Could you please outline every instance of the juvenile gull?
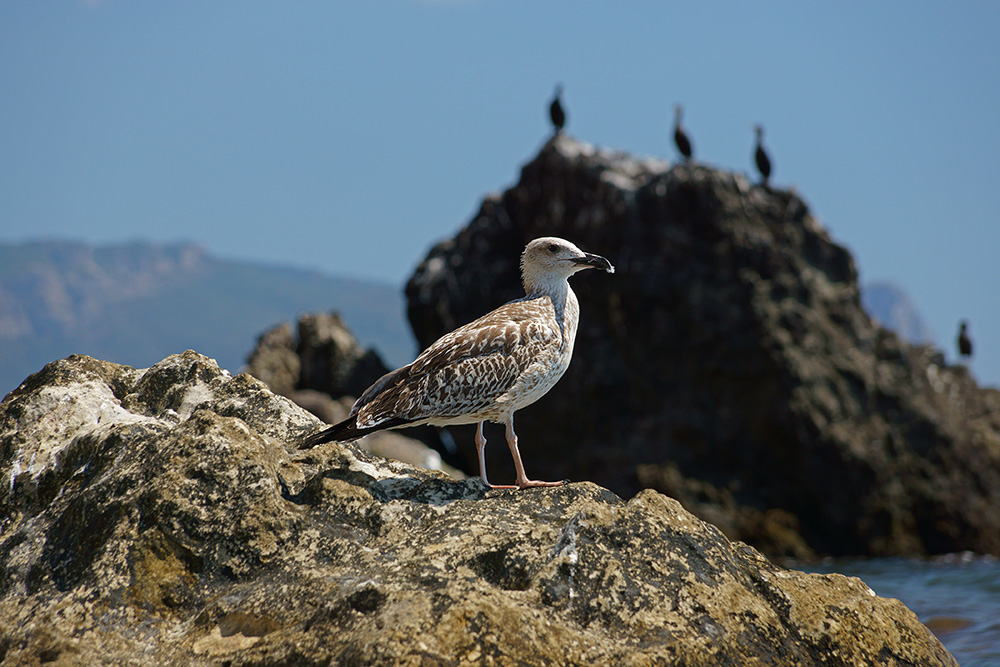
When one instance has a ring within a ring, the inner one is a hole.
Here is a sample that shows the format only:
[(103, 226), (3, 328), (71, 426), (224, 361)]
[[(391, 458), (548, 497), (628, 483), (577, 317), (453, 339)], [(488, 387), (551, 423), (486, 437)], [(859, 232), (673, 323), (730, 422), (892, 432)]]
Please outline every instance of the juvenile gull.
[[(521, 256), (521, 274), (526, 296), (508, 303), (438, 339), (408, 365), (384, 375), (363, 393), (354, 405), (347, 419), (308, 438), (301, 447), (305, 448), (332, 441), (349, 441), (375, 431), (428, 424), (438, 426), (478, 423), (475, 439), (482, 480), (493, 488), (519, 488), (561, 485), (565, 483), (528, 480), (523, 467), (512, 422), (514, 412), (540, 399), (563, 376), (571, 360), (579, 317), (579, 303), (567, 279), (581, 269), (598, 268), (613, 274), (614, 268), (606, 258), (584, 252), (568, 241), (553, 236), (532, 240)], [(516, 467), (516, 487), (491, 485), (486, 477), (483, 426), (484, 421), (506, 424), (506, 439)]]

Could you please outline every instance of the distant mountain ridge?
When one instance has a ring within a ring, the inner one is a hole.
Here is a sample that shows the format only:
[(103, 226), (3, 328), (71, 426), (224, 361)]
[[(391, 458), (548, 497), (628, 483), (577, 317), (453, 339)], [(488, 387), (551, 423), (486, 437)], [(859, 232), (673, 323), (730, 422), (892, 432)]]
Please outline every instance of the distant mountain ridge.
[(401, 364), (412, 359), (415, 347), (404, 319), (404, 303), (401, 289), (387, 284), (326, 275), (318, 272), (215, 258), (199, 245), (189, 243), (159, 244), (141, 242), (95, 247), (67, 240), (0, 244), (0, 397), (11, 391), (28, 375), (41, 369), (46, 363), (77, 352), (141, 368), (157, 362), (166, 355), (190, 348), (216, 359), (222, 367), (239, 372), (258, 335), (281, 321), (294, 321), (301, 311), (339, 311), (362, 344), (375, 347), (388, 364)]

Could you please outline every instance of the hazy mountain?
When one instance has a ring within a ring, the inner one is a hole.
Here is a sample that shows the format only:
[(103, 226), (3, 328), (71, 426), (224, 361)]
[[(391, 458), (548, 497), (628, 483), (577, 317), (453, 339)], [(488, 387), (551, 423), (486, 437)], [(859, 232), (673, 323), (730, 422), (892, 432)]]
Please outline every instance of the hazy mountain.
[(862, 303), (866, 311), (884, 327), (893, 331), (904, 340), (916, 344), (933, 344), (933, 334), (921, 317), (912, 301), (900, 287), (888, 281), (881, 281), (862, 285), (861, 290)]
[(293, 321), (301, 311), (340, 311), (362, 345), (376, 347), (388, 365), (402, 364), (412, 359), (415, 346), (404, 317), (405, 307), (401, 289), (391, 285), (330, 276), (304, 270), (219, 259), (193, 244), (160, 245), (145, 243), (98, 247), (72, 242), (35, 242), (19, 244), (0, 244), (0, 397), (12, 390), (27, 376), (51, 361), (77, 352), (141, 368), (157, 362), (167, 355), (190, 348), (216, 359), (221, 366), (235, 372), (241, 368), (259, 333), (281, 321)]

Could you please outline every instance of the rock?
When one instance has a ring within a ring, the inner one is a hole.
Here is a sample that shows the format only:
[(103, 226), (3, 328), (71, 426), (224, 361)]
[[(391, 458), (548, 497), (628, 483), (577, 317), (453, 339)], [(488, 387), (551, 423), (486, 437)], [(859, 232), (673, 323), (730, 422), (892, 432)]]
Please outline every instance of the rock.
[[(347, 396), (336, 400), (327, 393), (314, 390), (298, 390), (286, 395), (295, 403), (326, 423), (331, 424), (339, 422), (346, 418), (354, 401)], [(268, 389), (273, 389), (268, 385)]]
[(302, 364), (297, 351), (298, 341), (289, 324), (285, 322), (261, 334), (254, 349), (247, 358), (246, 372), (264, 382), (272, 392), (285, 396), (291, 396), (298, 388), (301, 376)]
[[(730, 537), (748, 540), (775, 555), (914, 555), (966, 550), (1000, 555), (1000, 393), (979, 388), (964, 368), (947, 365), (940, 351), (908, 345), (873, 322), (860, 305), (856, 266), (848, 250), (836, 244), (796, 193), (751, 186), (744, 176), (697, 165), (675, 165), (604, 151), (562, 135), (554, 137), (522, 171), (519, 182), (501, 195), (490, 195), (465, 229), (431, 249), (406, 286), (409, 319), (421, 345), (519, 295), (518, 256), (528, 239), (558, 235), (609, 258), (618, 269), (613, 279), (573, 278), (582, 312), (573, 363), (560, 383), (543, 399), (518, 414), (519, 445), (529, 473), (541, 479), (591, 480), (627, 497), (646, 485), (675, 494), (692, 510), (724, 527)], [(500, 430), (488, 431), (487, 466), (499, 480), (513, 475)], [(471, 428), (454, 429), (470, 470), (476, 465)]]
[(389, 370), (373, 349), (364, 350), (337, 313), (309, 313), (300, 315), (297, 325), (298, 335), (294, 336), (288, 323), (283, 323), (260, 335), (256, 346), (247, 359), (247, 372), (265, 382), (274, 392), (287, 396), (298, 390), (311, 390), (324, 392), (336, 398), (346, 395), (358, 396), (371, 384)]
[(347, 328), (338, 314), (317, 313), (300, 315), (298, 326), (299, 334), (298, 356), (301, 360), (302, 370), (298, 385), (299, 389), (313, 389), (323, 391), (335, 397), (346, 395), (358, 396), (369, 386), (390, 369), (385, 366), (374, 349), (364, 350)]
[(646, 488), (653, 488), (677, 500), (688, 510), (719, 528), (727, 535), (751, 535), (756, 548), (764, 552), (803, 561), (815, 560), (817, 555), (801, 536), (797, 517), (784, 510), (773, 508), (763, 510), (739, 504), (735, 497), (737, 489), (724, 488), (720, 489), (705, 481), (684, 477), (676, 465), (667, 463), (656, 465), (640, 465), (637, 469), (638, 484)]
[(444, 475), (371, 456), (354, 445), (331, 444), (300, 454), (290, 443), (317, 426), (316, 419), (248, 374), (232, 378), (206, 358), (189, 351), (142, 371), (77, 355), (46, 366), (0, 403), (0, 662), (21, 665), (257, 665), (657, 664), (956, 665), (954, 659), (901, 602), (877, 597), (861, 580), (777, 568), (749, 546), (733, 542), (656, 491), (644, 491), (627, 502), (590, 482), (530, 492), (490, 491), (476, 478), (458, 482)]

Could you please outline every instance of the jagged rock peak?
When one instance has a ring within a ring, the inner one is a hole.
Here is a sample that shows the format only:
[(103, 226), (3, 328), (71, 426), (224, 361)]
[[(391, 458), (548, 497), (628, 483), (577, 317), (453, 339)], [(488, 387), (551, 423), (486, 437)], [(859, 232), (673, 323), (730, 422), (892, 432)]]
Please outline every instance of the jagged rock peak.
[(294, 392), (304, 390), (324, 392), (336, 398), (346, 395), (357, 397), (373, 382), (389, 370), (374, 349), (364, 349), (344, 322), (339, 313), (302, 313), (297, 320), (297, 333), (293, 333), (289, 323), (282, 323), (261, 334), (254, 349), (247, 358), (247, 371), (267, 384), (271, 390), (285, 396), (291, 396)]

